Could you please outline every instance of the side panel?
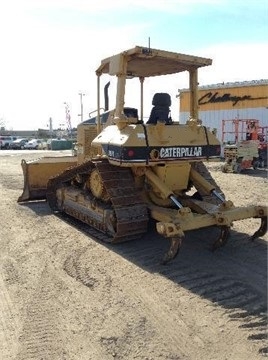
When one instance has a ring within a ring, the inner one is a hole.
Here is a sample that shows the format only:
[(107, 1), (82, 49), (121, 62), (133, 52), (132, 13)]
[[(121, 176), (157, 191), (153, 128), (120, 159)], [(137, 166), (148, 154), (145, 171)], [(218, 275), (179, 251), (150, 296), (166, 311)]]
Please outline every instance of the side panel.
[(121, 166), (131, 166), (135, 163), (141, 165), (153, 165), (160, 162), (163, 163), (174, 162), (183, 160), (188, 161), (195, 161), (198, 159), (219, 158), (221, 151), (220, 143), (216, 137), (204, 127), (200, 126), (192, 126), (175, 124), (169, 125), (158, 124), (156, 125), (142, 125), (129, 125), (120, 130), (116, 125), (109, 126), (92, 141), (93, 146), (102, 146), (103, 151), (112, 163), (120, 163)]

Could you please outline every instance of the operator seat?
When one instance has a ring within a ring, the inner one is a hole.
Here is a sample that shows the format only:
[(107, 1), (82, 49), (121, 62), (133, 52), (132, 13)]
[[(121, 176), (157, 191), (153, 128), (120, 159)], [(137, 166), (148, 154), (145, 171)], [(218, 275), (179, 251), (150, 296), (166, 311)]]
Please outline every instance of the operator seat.
[(156, 93), (153, 97), (152, 101), (152, 105), (154, 105), (154, 107), (152, 108), (150, 116), (147, 122), (147, 124), (157, 124), (158, 120), (159, 122), (163, 122), (166, 124), (170, 124), (173, 122), (170, 116), (171, 96), (167, 93)]

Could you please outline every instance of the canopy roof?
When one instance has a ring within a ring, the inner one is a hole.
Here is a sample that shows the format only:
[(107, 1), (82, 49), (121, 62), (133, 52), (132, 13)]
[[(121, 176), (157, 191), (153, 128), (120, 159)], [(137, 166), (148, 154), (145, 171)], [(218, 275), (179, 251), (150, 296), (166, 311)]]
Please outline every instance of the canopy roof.
[(136, 47), (107, 58), (102, 60), (100, 66), (96, 71), (97, 75), (105, 74), (116, 75), (124, 73), (131, 77), (144, 77), (157, 76), (177, 73), (210, 65), (212, 64), (212, 60), (208, 58), (204, 58), (195, 56), (172, 52), (137, 46)]

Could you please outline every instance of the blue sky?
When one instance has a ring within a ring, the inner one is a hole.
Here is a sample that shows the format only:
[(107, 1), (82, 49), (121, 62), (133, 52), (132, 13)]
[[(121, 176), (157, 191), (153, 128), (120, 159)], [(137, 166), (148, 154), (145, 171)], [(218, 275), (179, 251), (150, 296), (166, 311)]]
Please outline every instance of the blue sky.
[[(0, 5), (0, 123), (10, 130), (47, 128), (49, 116), (53, 118), (53, 128), (65, 123), (65, 101), (70, 107), (72, 126), (79, 124), (80, 102), (79, 92), (83, 93), (84, 120), (88, 113), (96, 109), (96, 80), (95, 71), (102, 59), (137, 45), (147, 46), (150, 37), (151, 47), (171, 51), (212, 58), (213, 62), (212, 66), (202, 69), (199, 74), (199, 84), (204, 85), (225, 82), (255, 80), (267, 78), (268, 25), (268, 3), (263, 0), (232, 0), (142, 0), (116, 0), (109, 2), (105, 0), (92, 1), (84, 0), (1, 0)], [(164, 83), (151, 83), (148, 92), (148, 112), (151, 106), (151, 95), (157, 91), (168, 91), (172, 97), (173, 118), (178, 118), (178, 104), (176, 97), (179, 88), (189, 87), (184, 75)], [(137, 99), (133, 99), (133, 103), (126, 104), (126, 106), (138, 106)]]

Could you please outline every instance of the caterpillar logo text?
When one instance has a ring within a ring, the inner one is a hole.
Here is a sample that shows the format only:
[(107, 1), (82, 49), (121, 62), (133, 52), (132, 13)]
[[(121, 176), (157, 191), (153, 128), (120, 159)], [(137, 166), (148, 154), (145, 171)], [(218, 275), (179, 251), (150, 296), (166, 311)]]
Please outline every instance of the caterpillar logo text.
[(173, 158), (192, 157), (201, 157), (202, 155), (202, 147), (171, 147), (169, 148), (161, 148), (160, 151), (160, 158)]

